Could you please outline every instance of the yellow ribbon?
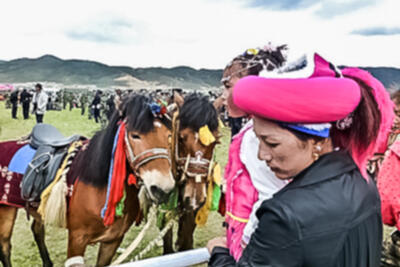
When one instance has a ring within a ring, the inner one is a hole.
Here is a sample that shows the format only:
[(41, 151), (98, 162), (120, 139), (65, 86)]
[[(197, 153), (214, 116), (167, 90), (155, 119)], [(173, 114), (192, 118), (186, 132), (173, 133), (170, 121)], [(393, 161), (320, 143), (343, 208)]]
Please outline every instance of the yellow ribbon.
[(235, 220), (243, 223), (247, 223), (249, 220), (250, 219), (241, 218), (234, 215), (230, 212), (227, 211), (226, 214), (230, 217)]
[(217, 163), (216, 163), (213, 170), (213, 180), (216, 185), (221, 186), (222, 181), (221, 168), (219, 164)]
[(211, 132), (208, 126), (206, 125), (199, 129), (199, 138), (202, 144), (206, 146), (208, 146), (217, 140), (215, 138), (214, 136)]
[(251, 49), (247, 49), (247, 54), (253, 55), (257, 55), (259, 51), (258, 49), (250, 48)]

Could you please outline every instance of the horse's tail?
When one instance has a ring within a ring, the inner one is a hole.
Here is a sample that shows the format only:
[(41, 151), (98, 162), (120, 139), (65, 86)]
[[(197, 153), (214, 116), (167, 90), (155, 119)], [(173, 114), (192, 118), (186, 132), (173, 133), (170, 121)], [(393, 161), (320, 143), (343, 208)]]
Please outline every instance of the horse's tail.
[(45, 208), (44, 216), (44, 220), (46, 224), (54, 225), (59, 227), (66, 228), (67, 224), (67, 203), (66, 198), (68, 191), (67, 182), (66, 184), (66, 179), (60, 179), (53, 187), (47, 201)]

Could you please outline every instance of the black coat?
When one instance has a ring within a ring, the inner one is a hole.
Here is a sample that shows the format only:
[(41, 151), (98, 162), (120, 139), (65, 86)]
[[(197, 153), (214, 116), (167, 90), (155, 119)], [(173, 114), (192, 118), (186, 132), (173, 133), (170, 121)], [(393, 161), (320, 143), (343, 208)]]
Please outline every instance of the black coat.
[(23, 90), (20, 96), (20, 102), (23, 103), (29, 103), (30, 101), (30, 99), (32, 96), (30, 93), (24, 90), (24, 92)]
[(258, 226), (238, 263), (230, 256), (227, 249), (219, 247), (214, 248), (209, 264), (211, 266), (262, 266), (285, 267), (299, 266), (316, 267), (379, 267), (382, 238), (382, 225), (380, 209), (380, 199), (375, 185), (372, 181), (368, 183), (361, 175), (353, 160), (346, 152), (338, 151), (326, 154), (317, 161), (294, 178), (294, 180), (268, 200), (264, 201), (256, 214), (259, 220)]
[(15, 91), (11, 93), (10, 98), (10, 102), (15, 105), (18, 103), (18, 93), (19, 92)]

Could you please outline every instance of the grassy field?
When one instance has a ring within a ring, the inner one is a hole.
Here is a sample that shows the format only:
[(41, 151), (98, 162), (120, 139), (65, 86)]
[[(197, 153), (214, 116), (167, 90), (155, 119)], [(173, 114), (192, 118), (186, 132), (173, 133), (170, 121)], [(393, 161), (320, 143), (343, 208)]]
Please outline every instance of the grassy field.
[[(13, 234), (12, 241), (12, 262), (14, 266), (21, 267), (41, 266), (41, 261), (36, 244), (30, 229), (30, 224), (27, 220), (25, 211), (20, 209), (18, 215)], [(51, 124), (58, 128), (64, 135), (81, 134), (90, 137), (99, 129), (99, 125), (92, 120), (88, 120), (87, 115), (81, 117), (79, 108), (74, 110), (52, 111), (47, 112), (44, 117), (44, 122)], [(30, 120), (23, 120), (21, 106), (18, 110), (18, 120), (11, 120), (11, 110), (4, 107), (4, 102), (0, 102), (0, 141), (15, 139), (28, 134), (35, 123), (35, 118), (31, 115)], [(56, 228), (50, 226), (46, 228), (46, 243), (50, 253), (50, 256), (55, 266), (62, 266), (66, 258), (67, 244), (67, 230)], [(223, 218), (217, 212), (212, 212), (207, 223), (204, 227), (197, 228), (195, 232), (195, 247), (204, 247), (209, 239), (225, 234), (222, 225)], [(229, 130), (225, 129), (222, 144), (217, 147), (217, 157), (219, 162), (224, 166), (227, 159), (227, 152), (229, 141)], [(134, 239), (142, 227), (132, 227), (127, 233), (121, 246), (122, 248), (126, 248)], [(85, 260), (87, 264), (94, 264), (96, 260), (98, 245), (86, 248)], [(158, 230), (154, 227), (150, 232), (145, 241), (137, 250), (138, 251), (147, 245), (147, 241), (156, 236)], [(162, 250), (160, 246), (145, 257), (151, 257), (162, 254)]]

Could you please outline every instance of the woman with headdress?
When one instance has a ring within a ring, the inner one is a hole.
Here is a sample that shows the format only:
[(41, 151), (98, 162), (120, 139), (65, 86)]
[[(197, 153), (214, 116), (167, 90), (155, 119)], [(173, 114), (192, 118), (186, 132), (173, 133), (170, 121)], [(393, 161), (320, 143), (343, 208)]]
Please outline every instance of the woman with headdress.
[(396, 230), (392, 232), (391, 236), (383, 243), (382, 263), (381, 267), (391, 267), (400, 266), (400, 91), (397, 91), (391, 96), (394, 103), (395, 121), (392, 128), (387, 145), (380, 153), (376, 154), (373, 161), (370, 161), (369, 171), (374, 174), (377, 181), (378, 189), (380, 193), (382, 205), (381, 204), (383, 223), (390, 226), (395, 226)]
[[(253, 152), (257, 150), (259, 142), (253, 130), (253, 122), (251, 119), (239, 132), (238, 134), (232, 137), (232, 142), (229, 149), (229, 157), (224, 176), (226, 183), (226, 209), (227, 243), (231, 254), (237, 261), (240, 257), (243, 249), (248, 242), (258, 222), (255, 212), (263, 201), (270, 198), (278, 191), (287, 184), (287, 181), (278, 179), (265, 163), (257, 158), (257, 155)], [(285, 54), (287, 49), (286, 45), (276, 46), (270, 44), (262, 48), (252, 49), (248, 49), (243, 53), (233, 59), (226, 67), (223, 73), (223, 77), (221, 81), (225, 87), (222, 99), (230, 117), (235, 118), (240, 118), (246, 115), (232, 102), (232, 89), (236, 82), (241, 78), (250, 75), (257, 75), (263, 72), (269, 73), (281, 67), (285, 62), (286, 58)]]
[(295, 72), (287, 72), (287, 79), (283, 73), (279, 78), (266, 78), (254, 76), (241, 78), (234, 87), (232, 100), (243, 112), (254, 115), (254, 130), (259, 141), (258, 157), (266, 163), (279, 179), (291, 181), (270, 199), (264, 201), (256, 213), (259, 220), (257, 227), (238, 262), (229, 254), (223, 239), (210, 240), (208, 247), (211, 253), (210, 266), (325, 266), (362, 267), (379, 266), (382, 235), (382, 227), (379, 196), (374, 183), (367, 174), (366, 167), (367, 161), (382, 144), (386, 142), (393, 119), (393, 113), (390, 100), (383, 86), (368, 73), (356, 68), (346, 68), (341, 71), (315, 53), (313, 60), (314, 65), (313, 72), (303, 78), (295, 78)]

